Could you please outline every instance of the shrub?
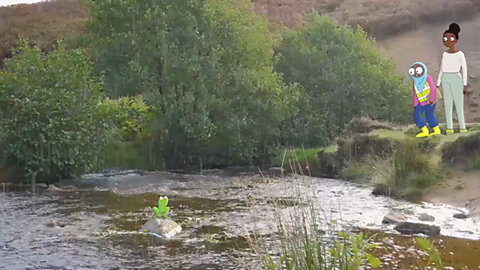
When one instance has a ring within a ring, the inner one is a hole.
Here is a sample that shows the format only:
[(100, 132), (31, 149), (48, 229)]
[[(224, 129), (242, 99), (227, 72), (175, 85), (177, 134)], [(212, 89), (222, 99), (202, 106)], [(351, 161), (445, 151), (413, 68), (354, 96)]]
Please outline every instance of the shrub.
[(68, 51), (61, 45), (45, 56), (38, 47), (30, 48), (26, 46), (26, 42), (22, 41), (16, 50), (12, 59), (6, 60), (5, 69), (0, 75), (0, 141), (8, 166), (19, 166), (26, 174), (35, 176), (39, 179), (48, 179), (76, 174), (87, 171), (94, 166), (98, 160), (97, 152), (108, 142), (108, 129), (98, 109), (101, 85), (93, 76), (93, 67), (85, 53), (81, 50)]
[(374, 193), (387, 195), (404, 198), (410, 200), (415, 200), (421, 195), (421, 191), (437, 182), (441, 177), (441, 158), (438, 154), (431, 150), (429, 151), (420, 145), (413, 139), (406, 139), (393, 153), (391, 156), (382, 161), (381, 159), (371, 161), (371, 166), (372, 177), (377, 185), (376, 189)]
[(97, 169), (108, 168), (143, 169), (150, 170), (163, 169), (163, 160), (161, 156), (161, 146), (158, 137), (152, 136), (151, 129), (151, 123), (153, 115), (158, 112), (155, 107), (147, 105), (141, 95), (133, 97), (124, 97), (116, 99), (104, 98), (101, 103), (100, 107), (102, 114), (106, 120), (110, 121), (115, 139), (105, 147), (101, 153), (102, 158), (102, 162)]
[[(410, 93), (403, 77), (396, 75), (392, 61), (383, 59), (380, 52), (375, 46), (373, 40), (367, 37), (366, 33), (359, 28), (354, 30), (349, 26), (340, 24), (326, 16), (321, 16), (316, 13), (311, 13), (306, 16), (304, 25), (294, 30), (285, 30), (281, 44), (276, 48), (277, 54), (275, 65), (275, 70), (282, 74), (285, 83), (299, 83), (305, 90), (304, 106), (310, 110), (299, 117), (308, 118), (323, 118), (324, 126), (327, 137), (331, 139), (340, 132), (345, 124), (355, 117), (368, 116), (378, 120), (386, 120), (392, 122), (407, 122), (410, 117)], [(318, 132), (313, 128), (310, 132)]]

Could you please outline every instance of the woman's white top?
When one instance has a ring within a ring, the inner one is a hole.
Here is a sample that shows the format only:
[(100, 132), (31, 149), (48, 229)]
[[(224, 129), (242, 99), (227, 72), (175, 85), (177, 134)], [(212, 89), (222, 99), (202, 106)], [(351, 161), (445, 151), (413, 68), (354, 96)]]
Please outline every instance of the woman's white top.
[(465, 56), (463, 52), (459, 51), (455, 53), (451, 53), (445, 52), (443, 54), (441, 63), (440, 72), (437, 81), (437, 86), (440, 86), (442, 78), (442, 74), (445, 73), (459, 73), (461, 68), (462, 69), (462, 73), (463, 83), (465, 87), (467, 84), (467, 68)]

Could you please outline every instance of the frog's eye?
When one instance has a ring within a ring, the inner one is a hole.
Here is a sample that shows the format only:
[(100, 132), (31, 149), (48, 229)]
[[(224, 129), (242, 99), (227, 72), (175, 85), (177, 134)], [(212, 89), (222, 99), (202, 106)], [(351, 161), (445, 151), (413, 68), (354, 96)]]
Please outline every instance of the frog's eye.
[(409, 71), (408, 71), (411, 76), (412, 76), (416, 73), (415, 72), (414, 68), (410, 68)]

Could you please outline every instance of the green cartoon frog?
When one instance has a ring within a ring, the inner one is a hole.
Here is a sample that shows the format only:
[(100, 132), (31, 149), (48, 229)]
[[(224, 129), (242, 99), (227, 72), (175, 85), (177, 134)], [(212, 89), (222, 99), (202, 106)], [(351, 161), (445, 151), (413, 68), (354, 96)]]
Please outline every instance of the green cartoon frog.
[(153, 207), (153, 209), (152, 209), (158, 218), (165, 217), (167, 217), (169, 210), (171, 208), (167, 207), (168, 202), (168, 198), (166, 197), (160, 196), (158, 202), (158, 207)]

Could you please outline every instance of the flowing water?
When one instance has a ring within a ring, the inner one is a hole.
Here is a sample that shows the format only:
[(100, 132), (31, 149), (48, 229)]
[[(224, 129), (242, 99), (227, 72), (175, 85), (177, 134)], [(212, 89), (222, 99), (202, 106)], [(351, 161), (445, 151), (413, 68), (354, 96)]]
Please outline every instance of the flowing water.
[[(442, 228), (442, 237), (437, 241), (448, 264), (458, 269), (464, 266), (475, 269), (480, 265), (479, 244), (480, 229), (475, 218), (461, 220), (452, 218), (453, 214), (465, 210), (447, 206), (427, 204), (413, 204), (371, 195), (371, 189), (335, 180), (308, 178), (291, 178), (266, 181), (260, 177), (228, 177), (221, 174), (197, 175), (185, 175), (157, 172), (146, 175), (129, 173), (107, 175), (103, 174), (88, 175), (77, 181), (62, 182), (62, 185), (74, 185), (77, 189), (73, 192), (52, 194), (40, 188), (35, 196), (25, 187), (4, 186), (2, 193), (0, 185), (0, 269), (10, 270), (25, 269), (185, 269), (254, 269), (258, 267), (258, 260), (251, 250), (245, 237), (255, 231), (266, 236), (275, 232), (275, 218), (279, 215), (290, 215), (296, 204), (299, 194), (311, 194), (322, 213), (319, 222), (326, 226), (333, 220), (343, 229), (360, 228), (383, 232), (389, 249), (377, 253), (385, 262), (387, 269), (396, 259), (404, 262), (420, 253), (411, 249), (412, 238), (395, 234), (391, 225), (381, 224), (383, 216), (393, 210), (405, 213), (409, 219), (418, 221), (417, 216), (423, 212), (435, 217), (435, 224)], [(148, 208), (155, 205), (159, 195), (168, 195), (172, 218), (182, 225), (183, 231), (172, 239), (164, 240), (138, 233), (139, 228), (153, 215)], [(274, 202), (280, 199), (288, 204), (281, 207)]]

